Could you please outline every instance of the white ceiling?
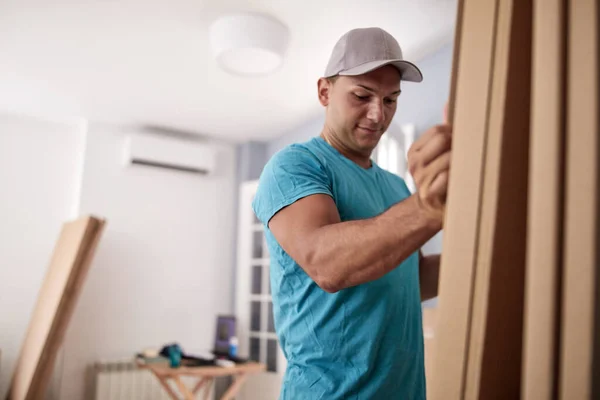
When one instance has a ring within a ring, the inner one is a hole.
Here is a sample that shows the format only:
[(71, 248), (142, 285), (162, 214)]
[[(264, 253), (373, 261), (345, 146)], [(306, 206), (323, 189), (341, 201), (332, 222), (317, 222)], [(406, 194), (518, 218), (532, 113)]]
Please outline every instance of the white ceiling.
[[(269, 139), (293, 128), (321, 112), (316, 95), (316, 81), (323, 71), (333, 45), (344, 32), (355, 27), (380, 26), (398, 38), (407, 59), (418, 60), (453, 39), (456, 0), (114, 0), (94, 1), (4, 0), (0, 3), (0, 109), (5, 110), (56, 116), (83, 116), (93, 121), (129, 126), (150, 125), (188, 131), (234, 141)], [(269, 13), (289, 25), (292, 39), (284, 66), (271, 76), (251, 79), (231, 76), (218, 69), (211, 55), (208, 42), (208, 26), (217, 16), (237, 11), (257, 11)]]

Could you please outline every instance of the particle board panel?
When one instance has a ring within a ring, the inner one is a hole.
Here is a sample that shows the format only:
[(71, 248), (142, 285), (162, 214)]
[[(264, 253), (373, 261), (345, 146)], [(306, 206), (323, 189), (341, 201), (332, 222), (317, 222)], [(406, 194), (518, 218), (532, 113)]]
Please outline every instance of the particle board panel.
[(536, 0), (533, 9), (532, 95), (528, 207), (525, 306), (522, 391), (520, 396), (525, 399), (550, 400), (556, 396), (557, 349), (560, 296), (560, 280), (562, 245), (562, 218), (564, 126), (564, 112), (565, 0)]
[(455, 106), (448, 112), (452, 115), (453, 129), (452, 171), (450, 178), (441, 262), (437, 332), (430, 399), (448, 400), (462, 398), (466, 362), (474, 268), (481, 188), (482, 168), (484, 158), (490, 84), (492, 71), (492, 57), (496, 22), (497, 0), (463, 0), (460, 21), (460, 49), (457, 53), (455, 98), (449, 102)]
[[(600, 398), (600, 194), (596, 193), (596, 288), (594, 314), (595, 319), (594, 324), (594, 336), (592, 370), (591, 376), (592, 382), (592, 389), (591, 398), (596, 399)], [(600, 56), (600, 7), (597, 2), (596, 7), (596, 62), (600, 63), (598, 59)], [(596, 88), (597, 92), (596, 103), (596, 115), (600, 115), (600, 79), (597, 75), (596, 80)], [(600, 174), (596, 171), (596, 190), (600, 191)], [(600, 140), (597, 136), (596, 141), (596, 154), (600, 156)]]
[(7, 397), (10, 400), (30, 400), (44, 398), (58, 352), (81, 290), (96, 248), (105, 224), (105, 220), (90, 216), (86, 216), (64, 224), (59, 235), (46, 275), (39, 292), (38, 297), (20, 353)]
[(423, 323), (424, 345), (425, 372), (426, 378), (427, 392), (431, 392), (431, 386), (433, 382), (430, 378), (431, 376), (431, 370), (435, 348), (435, 338), (436, 324), (437, 308), (427, 307), (423, 307)]
[(518, 399), (520, 394), (525, 260), (527, 201), (527, 180), (530, 112), (532, 0), (506, 0), (499, 3), (495, 45), (488, 130), (487, 134), (480, 222), (476, 254), (476, 268), (465, 393), (465, 399)]
[(460, 54), (462, 31), (462, 20), (463, 16), (464, 0), (457, 0), (457, 6), (455, 26), (452, 64), (452, 68), (450, 81), (449, 100), (448, 98), (446, 122), (452, 124), (454, 121), (454, 115), (456, 95), (456, 91)]
[(594, 318), (598, 260), (596, 247), (598, 231), (598, 179), (599, 171), (598, 136), (599, 132), (598, 113), (598, 71), (600, 67), (598, 63), (598, 3), (594, 0), (568, 0), (567, 78), (568, 82), (566, 107), (567, 117), (565, 200), (564, 215), (563, 299), (561, 315), (560, 398), (567, 400), (590, 399), (592, 392), (592, 372), (594, 349)]

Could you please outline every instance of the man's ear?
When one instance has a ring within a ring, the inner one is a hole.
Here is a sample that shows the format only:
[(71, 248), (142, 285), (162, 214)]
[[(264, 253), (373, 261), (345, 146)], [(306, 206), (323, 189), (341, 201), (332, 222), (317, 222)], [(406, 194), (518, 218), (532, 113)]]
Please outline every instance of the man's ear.
[(324, 78), (320, 78), (318, 81), (318, 93), (319, 101), (324, 107), (328, 106), (330, 100), (331, 92), (333, 86), (333, 82), (328, 79)]

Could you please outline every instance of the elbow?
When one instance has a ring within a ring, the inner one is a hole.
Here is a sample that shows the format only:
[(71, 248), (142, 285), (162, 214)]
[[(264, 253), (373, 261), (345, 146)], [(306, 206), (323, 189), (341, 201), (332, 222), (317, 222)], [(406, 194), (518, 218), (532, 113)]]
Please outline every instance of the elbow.
[(315, 278), (315, 283), (323, 290), (328, 293), (333, 294), (341, 290), (342, 288), (340, 284), (335, 281), (336, 280), (320, 277), (322, 278), (316, 279)]
[(315, 283), (323, 290), (328, 293), (332, 294), (337, 292), (344, 288), (342, 286), (340, 280), (328, 273), (327, 268), (315, 266), (313, 265), (309, 270), (308, 274)]
[(330, 271), (336, 269), (331, 267), (330, 263), (324, 263), (319, 261), (315, 251), (307, 251), (304, 255), (300, 264), (302, 268), (313, 281), (323, 290), (328, 293), (335, 293), (341, 290), (342, 286), (340, 280), (331, 274)]

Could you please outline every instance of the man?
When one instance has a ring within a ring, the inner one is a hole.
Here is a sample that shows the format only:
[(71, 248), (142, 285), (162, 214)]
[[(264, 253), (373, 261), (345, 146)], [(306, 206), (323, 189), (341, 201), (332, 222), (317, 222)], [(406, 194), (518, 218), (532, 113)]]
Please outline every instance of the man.
[(412, 195), (401, 178), (378, 167), (369, 157), (395, 115), (401, 80), (420, 82), (423, 76), (416, 66), (402, 59), (402, 52), (396, 40), (381, 28), (354, 29), (342, 36), (334, 48), (324, 77), (318, 80), (318, 96), (327, 113), (321, 134), (304, 143), (291, 145), (273, 156), (264, 168), (253, 204), (255, 214), (265, 224), (267, 241), (271, 255), (271, 282), (276, 330), (288, 364), (281, 390), (281, 399), (425, 399), (425, 389), (421, 301), (436, 296), (440, 256), (423, 257), (419, 248), (442, 228), (449, 166), (451, 128), (447, 125), (436, 126), (422, 135), (409, 150), (409, 167), (419, 191)]

